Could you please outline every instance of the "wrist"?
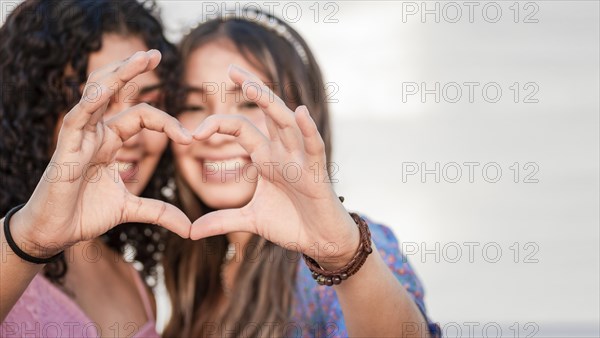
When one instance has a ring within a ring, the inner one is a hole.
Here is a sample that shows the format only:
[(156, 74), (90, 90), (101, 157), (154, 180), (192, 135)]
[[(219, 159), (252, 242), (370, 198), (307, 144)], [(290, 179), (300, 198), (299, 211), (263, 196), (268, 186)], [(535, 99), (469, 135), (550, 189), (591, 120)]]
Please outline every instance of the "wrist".
[(356, 224), (350, 215), (346, 212), (346, 218), (345, 222), (347, 225), (348, 232), (339, 235), (339, 240), (335, 242), (335, 252), (330, 255), (324, 255), (315, 259), (320, 266), (327, 270), (336, 270), (348, 264), (354, 257), (360, 245), (360, 232)]
[(38, 237), (39, 233), (38, 229), (32, 220), (28, 216), (28, 212), (25, 206), (13, 214), (9, 221), (9, 230), (13, 241), (19, 250), (26, 254), (36, 258), (45, 259), (52, 257), (62, 251), (62, 249), (58, 247), (57, 243), (47, 243)]
[[(337, 266), (335, 265), (327, 264), (323, 265), (312, 258), (304, 254), (304, 259), (311, 272), (313, 278), (321, 285), (325, 285), (329, 286), (341, 284), (343, 280), (345, 280), (357, 273), (364, 264), (368, 257), (373, 251), (370, 231), (368, 225), (365, 220), (361, 218), (358, 214), (352, 213), (351, 215), (356, 224), (359, 229), (359, 236), (360, 238), (358, 247), (353, 257), (349, 262), (338, 268), (328, 268), (328, 266)], [(343, 257), (341, 255), (337, 257)]]

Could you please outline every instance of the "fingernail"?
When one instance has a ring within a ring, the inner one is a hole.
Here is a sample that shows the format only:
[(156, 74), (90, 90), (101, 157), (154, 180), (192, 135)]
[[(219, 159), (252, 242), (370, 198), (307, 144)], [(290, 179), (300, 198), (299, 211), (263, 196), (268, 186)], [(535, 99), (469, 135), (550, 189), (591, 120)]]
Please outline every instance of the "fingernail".
[(147, 52), (147, 54), (150, 58), (151, 57), (154, 55), (158, 55), (158, 57), (162, 58), (162, 56), (161, 52), (155, 49), (152, 49)]
[(129, 58), (125, 60), (133, 60), (140, 57), (144, 55), (144, 52), (143, 51), (139, 51), (135, 53)]

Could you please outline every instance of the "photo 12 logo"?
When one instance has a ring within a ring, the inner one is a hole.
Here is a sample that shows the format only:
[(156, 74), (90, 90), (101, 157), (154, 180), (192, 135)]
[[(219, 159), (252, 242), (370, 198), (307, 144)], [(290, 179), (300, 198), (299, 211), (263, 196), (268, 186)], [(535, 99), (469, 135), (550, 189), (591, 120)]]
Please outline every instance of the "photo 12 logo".
[(494, 24), (503, 20), (518, 23), (539, 23), (539, 17), (540, 7), (537, 2), (482, 2), (478, 1), (456, 2), (426, 1), (420, 2), (402, 2), (402, 23), (408, 23), (412, 22), (431, 23), (471, 23), (484, 22)]
[(432, 163), (420, 162), (402, 162), (401, 173), (402, 179), (402, 183), (408, 183), (409, 179), (418, 180), (422, 183), (438, 183), (442, 182), (449, 183), (455, 183), (464, 182), (473, 183), (477, 182), (498, 183), (503, 177), (503, 173), (507, 172), (511, 173), (510, 178), (514, 183), (539, 183), (539, 179), (536, 176), (540, 169), (539, 165), (535, 162), (527, 162), (525, 163), (515, 162), (510, 165), (502, 165), (496, 162), (488, 162), (484, 163), (471, 161), (462, 163), (454, 162), (449, 162), (445, 163), (437, 162)]
[(230, 1), (214, 2), (206, 1), (201, 3), (202, 7), (200, 18), (202, 22), (219, 18), (239, 18), (250, 21), (258, 21), (268, 19), (263, 17), (264, 13), (281, 19), (287, 23), (297, 23), (306, 15), (315, 23), (339, 23), (339, 4), (335, 2), (316, 1), (312, 2), (278, 1), (254, 2), (243, 3), (236, 1)]
[(502, 84), (492, 81), (483, 83), (474, 81), (458, 82), (451, 81), (443, 83), (441, 82), (402, 82), (402, 102), (405, 103), (415, 100), (420, 100), (421, 103), (474, 103), (478, 102), (495, 103), (499, 102), (503, 97), (515, 103), (539, 103), (539, 99), (536, 97), (541, 87), (535, 82), (530, 81), (525, 83), (515, 82), (508, 84)]
[(21, 2), (22, 1), (9, 1), (1, 0), (0, 3), (0, 26), (4, 25), (8, 17), (18, 6)]
[(453, 338), (497, 337), (535, 337), (541, 328), (538, 323), (532, 321), (523, 323), (515, 322), (503, 325), (497, 322), (449, 322), (441, 324), (442, 337)]
[(473, 241), (460, 243), (455, 241), (443, 243), (439, 242), (411, 242), (405, 241), (400, 243), (400, 247), (403, 254), (403, 261), (418, 261), (422, 263), (434, 262), (437, 263), (471, 263), (484, 262), (493, 264), (502, 261), (510, 261), (516, 264), (535, 264), (541, 262), (537, 256), (540, 250), (539, 243), (530, 241), (525, 243), (518, 242), (506, 243), (501, 243), (492, 241), (486, 242), (479, 242)]

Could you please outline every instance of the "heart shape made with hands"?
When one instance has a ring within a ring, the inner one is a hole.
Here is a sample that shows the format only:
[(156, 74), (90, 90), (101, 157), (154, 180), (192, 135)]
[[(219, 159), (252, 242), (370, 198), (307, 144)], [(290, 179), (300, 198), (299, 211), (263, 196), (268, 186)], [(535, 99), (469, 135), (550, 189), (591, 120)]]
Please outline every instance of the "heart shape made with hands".
[[(29, 226), (17, 227), (27, 236), (33, 234), (33, 242), (39, 245), (59, 243), (58, 248), (66, 248), (68, 244), (95, 238), (121, 223), (146, 223), (157, 224), (185, 238), (197, 239), (239, 231), (257, 234), (283, 247), (293, 244), (295, 250), (308, 254), (316, 242), (319, 249), (334, 246), (333, 255), (343, 257), (348, 253), (353, 254), (358, 242), (358, 231), (353, 221), (335, 194), (326, 170), (325, 144), (306, 106), (300, 106), (294, 112), (255, 75), (233, 65), (227, 73), (232, 81), (241, 87), (245, 98), (256, 103), (265, 114), (268, 135), (264, 134), (244, 116), (214, 114), (207, 117), (192, 134), (174, 117), (146, 104), (139, 104), (119, 113), (104, 122), (103, 116), (112, 96), (138, 75), (155, 69), (162, 58), (158, 51), (152, 50), (147, 52), (138, 52), (127, 60), (106, 66), (90, 74), (80, 102), (65, 115), (52, 159), (52, 163), (95, 163), (97, 170), (104, 173), (97, 182), (82, 179), (82, 173), (75, 170), (73, 180), (52, 182), (41, 180), (31, 198), (23, 209), (21, 223)], [(137, 196), (130, 193), (121, 180), (111, 180), (109, 165), (114, 164), (117, 152), (127, 140), (144, 129), (163, 132), (175, 143), (190, 144), (195, 140), (204, 140), (217, 133), (231, 135), (248, 153), (254, 163), (261, 165), (267, 162), (296, 163), (302, 172), (301, 179), (292, 183), (277, 169), (273, 177), (259, 177), (254, 195), (248, 204), (241, 208), (218, 210), (202, 216), (192, 223), (182, 210), (166, 202)], [(310, 168), (316, 164), (322, 169), (315, 175)]]
[[(50, 257), (77, 242), (94, 239), (121, 223), (156, 223), (184, 237), (189, 237), (192, 223), (180, 209), (163, 201), (136, 196), (129, 192), (120, 178), (115, 179), (114, 171), (116, 153), (127, 140), (144, 129), (163, 132), (175, 143), (188, 144), (193, 142), (192, 135), (172, 116), (147, 104), (138, 104), (105, 120), (104, 115), (113, 96), (136, 76), (155, 69), (161, 60), (161, 53), (155, 50), (137, 52), (128, 59), (105, 66), (91, 73), (86, 83), (80, 101), (64, 116), (53, 155), (45, 172), (25, 206), (17, 212), (11, 220), (11, 231), (15, 240), (30, 250), (29, 254), (35, 257)], [(47, 174), (59, 169), (68, 175), (59, 175), (51, 179)]]
[[(218, 133), (233, 136), (249, 155), (253, 163), (260, 168), (256, 188), (250, 202), (241, 208), (217, 210), (207, 214), (194, 221), (190, 233), (191, 240), (239, 231), (254, 233), (280, 246), (304, 253), (317, 258), (326, 251), (328, 256), (344, 257), (353, 255), (359, 242), (358, 230), (355, 223), (338, 198), (329, 179), (326, 167), (325, 144), (306, 106), (300, 106), (293, 111), (266, 85), (255, 75), (237, 66), (231, 65), (228, 71), (229, 78), (240, 87), (246, 99), (255, 103), (264, 112), (268, 134), (266, 135), (243, 115), (223, 114), (213, 114), (204, 119), (192, 134), (194, 140), (205, 140)], [(281, 168), (288, 163), (294, 163), (300, 172), (298, 180), (288, 180)], [(278, 163), (274, 170), (269, 170), (268, 163)], [(323, 170), (314, 171), (315, 165)]]

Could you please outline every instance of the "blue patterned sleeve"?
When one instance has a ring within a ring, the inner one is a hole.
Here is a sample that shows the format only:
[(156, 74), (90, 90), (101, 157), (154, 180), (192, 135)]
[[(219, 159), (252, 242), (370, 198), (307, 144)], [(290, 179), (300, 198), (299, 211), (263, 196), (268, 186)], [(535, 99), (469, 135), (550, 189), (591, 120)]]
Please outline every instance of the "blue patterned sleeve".
[(408, 261), (408, 260), (400, 250), (398, 241), (391, 229), (383, 225), (374, 223), (370, 220), (363, 216), (368, 223), (372, 233), (372, 238), (382, 258), (401, 284), (404, 286), (408, 293), (420, 310), (427, 322), (430, 333), (435, 337), (441, 337), (441, 331), (439, 325), (431, 321), (427, 313), (424, 298), (424, 290), (421, 282)]
[[(407, 260), (400, 250), (398, 241), (391, 230), (387, 227), (373, 222), (363, 216), (368, 223), (372, 234), (372, 239), (384, 261), (407, 291), (426, 319), (430, 333), (435, 337), (441, 337), (441, 331), (438, 325), (429, 319), (424, 302), (424, 292), (422, 284)], [(320, 323), (319, 327), (328, 326), (328, 330), (318, 330), (327, 337), (348, 337), (341, 307), (333, 288), (319, 285), (313, 280), (307, 268), (302, 267), (299, 276), (305, 291), (305, 295), (312, 294), (313, 304), (318, 308), (307, 311), (310, 317), (309, 321), (313, 323)]]

